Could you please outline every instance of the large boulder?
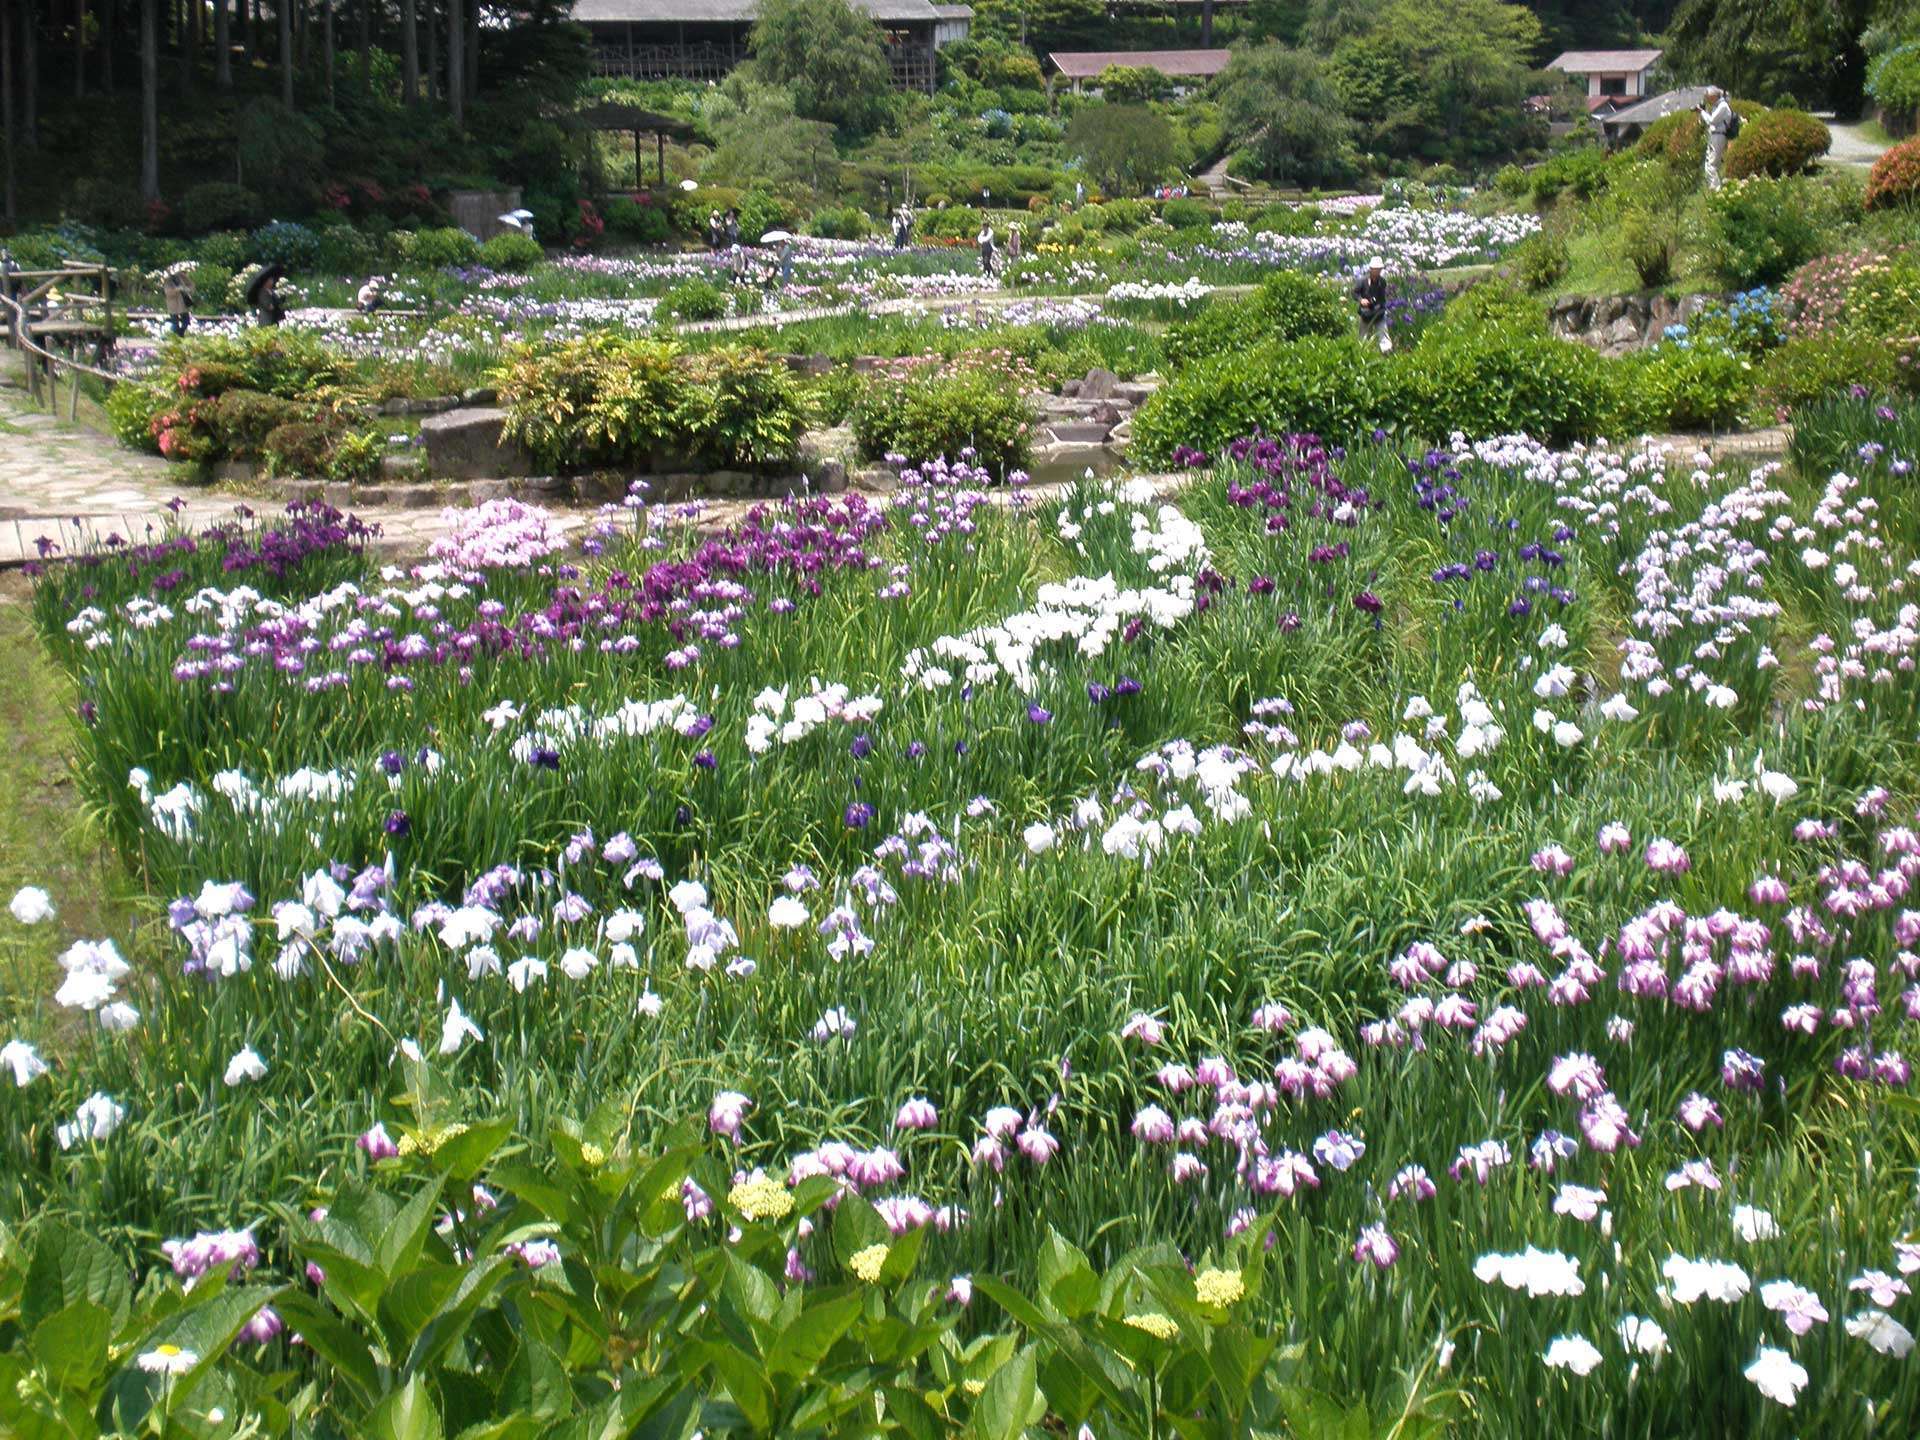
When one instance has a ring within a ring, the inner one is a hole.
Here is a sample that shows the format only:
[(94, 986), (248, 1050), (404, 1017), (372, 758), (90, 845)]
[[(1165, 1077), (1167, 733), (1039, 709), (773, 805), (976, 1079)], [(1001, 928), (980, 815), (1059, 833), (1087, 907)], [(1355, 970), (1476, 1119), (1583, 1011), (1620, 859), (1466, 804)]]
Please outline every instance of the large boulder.
[(490, 407), (462, 407), (422, 420), (420, 434), (428, 455), (430, 469), (435, 478), (458, 481), (479, 479), (531, 477), (535, 472), (533, 456), (516, 442), (506, 441), (503, 433), (507, 415), (503, 409)]

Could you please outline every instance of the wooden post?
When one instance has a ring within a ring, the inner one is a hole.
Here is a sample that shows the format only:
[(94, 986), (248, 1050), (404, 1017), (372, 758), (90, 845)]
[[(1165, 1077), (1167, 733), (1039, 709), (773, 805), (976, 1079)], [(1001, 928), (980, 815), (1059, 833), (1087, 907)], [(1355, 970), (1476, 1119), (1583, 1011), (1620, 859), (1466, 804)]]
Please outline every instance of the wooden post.
[(402, 94), (404, 103), (410, 106), (417, 102), (419, 87), (419, 65), (416, 0), (402, 0), (401, 17)]
[(140, 0), (141, 152), (141, 194), (143, 201), (152, 204), (160, 199), (157, 126), (158, 56), (158, 0)]
[(281, 75), (281, 99), (284, 106), (290, 110), (294, 107), (293, 0), (277, 0), (278, 22), (279, 56)]
[(214, 9), (215, 82), (218, 89), (225, 91), (232, 90), (231, 43), (230, 0), (213, 0)]
[(465, 30), (462, 15), (461, 0), (447, 0), (447, 56), (446, 91), (452, 120), (458, 129), (464, 126), (465, 66), (464, 55)]

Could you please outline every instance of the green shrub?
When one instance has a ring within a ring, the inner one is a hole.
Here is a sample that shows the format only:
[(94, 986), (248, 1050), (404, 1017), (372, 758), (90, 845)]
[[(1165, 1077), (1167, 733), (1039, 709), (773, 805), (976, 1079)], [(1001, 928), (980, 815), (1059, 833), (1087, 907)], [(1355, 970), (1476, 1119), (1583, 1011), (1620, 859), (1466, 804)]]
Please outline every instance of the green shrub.
[[(1689, 109), (1670, 113), (1647, 127), (1632, 151), (1636, 155), (1661, 159), (1674, 171), (1698, 177), (1703, 171), (1706, 141), (1704, 124), (1696, 110)], [(1735, 99), (1729, 103), (1742, 120), (1742, 134), (1768, 112), (1766, 107), (1752, 101)]]
[(864, 240), (873, 233), (873, 222), (868, 214), (855, 205), (819, 211), (813, 218), (809, 227), (811, 233), (819, 237), (847, 240)]
[(1617, 224), (1617, 242), (1621, 252), (1636, 274), (1641, 288), (1652, 289), (1665, 284), (1672, 275), (1674, 253), (1678, 237), (1677, 218), (1671, 209), (1635, 203), (1625, 210)]
[(1296, 207), (1276, 202), (1262, 211), (1253, 223), (1253, 231), (1292, 236), (1305, 236), (1313, 233), (1323, 213), (1319, 207), (1311, 205)]
[(386, 451), (385, 435), (377, 428), (344, 433), (335, 437), (326, 465), (327, 474), (335, 480), (356, 481), (371, 479), (379, 473), (382, 458)]
[(217, 230), (248, 229), (260, 223), (263, 211), (259, 197), (251, 190), (234, 182), (210, 181), (193, 186), (182, 194), (176, 208), (176, 219), (182, 229), (193, 235)]
[[(643, 203), (634, 197), (616, 196), (608, 200), (604, 208), (604, 217), (608, 233), (618, 239), (639, 245), (662, 245), (671, 237), (674, 227), (674, 214), (665, 203)], [(704, 228), (704, 211), (699, 224)]]
[(1920, 112), (1920, 38), (1888, 49), (1874, 58), (1868, 68), (1866, 80), (1866, 94), (1891, 118), (1911, 122)]
[(109, 391), (105, 403), (105, 411), (112, 433), (124, 446), (154, 454), (160, 453), (153, 427), (154, 418), (172, 408), (177, 400), (177, 393), (171, 386), (145, 381), (123, 380)]
[(1341, 444), (1380, 429), (1441, 441), (1456, 429), (1477, 437), (1522, 432), (1556, 443), (1602, 434), (1620, 419), (1620, 388), (1605, 359), (1583, 346), (1494, 325), (1448, 330), (1435, 327), (1416, 349), (1383, 356), (1350, 338), (1312, 337), (1217, 355), (1178, 373), (1142, 407), (1134, 422), (1135, 457), (1147, 463), (1166, 463), (1180, 444), (1210, 450), (1258, 428), (1270, 434), (1305, 430)]
[(1685, 431), (1726, 428), (1737, 422), (1750, 399), (1756, 378), (1751, 360), (1708, 345), (1683, 346), (1669, 343), (1629, 355), (1620, 361), (1625, 406), (1638, 428)]
[(1175, 230), (1193, 230), (1206, 228), (1212, 224), (1217, 215), (1212, 207), (1197, 200), (1189, 199), (1175, 199), (1165, 202), (1161, 210), (1161, 217)]
[(660, 303), (659, 313), (681, 321), (694, 322), (714, 320), (725, 317), (729, 312), (728, 293), (709, 281), (696, 277), (684, 281), (667, 292)]
[(1541, 203), (1552, 201), (1565, 191), (1580, 199), (1591, 199), (1605, 185), (1608, 158), (1605, 152), (1596, 146), (1587, 145), (1557, 154), (1528, 173), (1529, 188), (1535, 201)]
[(1727, 176), (1738, 179), (1761, 175), (1780, 177), (1802, 173), (1831, 147), (1831, 134), (1826, 125), (1802, 111), (1782, 108), (1767, 111), (1742, 125), (1741, 133), (1729, 144), (1725, 157)]
[(1293, 340), (1311, 336), (1335, 337), (1346, 334), (1352, 327), (1343, 292), (1328, 282), (1294, 271), (1279, 271), (1265, 279), (1249, 301), (1213, 301), (1197, 316), (1172, 328), (1162, 341), (1167, 364), (1178, 369), (1209, 357), (1267, 342)]
[(1920, 135), (1889, 148), (1874, 164), (1870, 172), (1864, 198), (1867, 209), (1877, 210), (1913, 205), (1920, 200)]
[(364, 274), (377, 267), (378, 253), (373, 242), (352, 224), (343, 221), (322, 227), (317, 231), (318, 241), (315, 263), (316, 269), (331, 274), (348, 276)]
[(927, 238), (971, 239), (977, 234), (982, 219), (980, 211), (969, 205), (953, 205), (946, 208), (921, 213), (916, 221), (916, 234)]
[(1509, 258), (1516, 278), (1527, 290), (1537, 292), (1552, 289), (1566, 274), (1571, 266), (1565, 237), (1556, 231), (1541, 231), (1530, 236), (1510, 252)]
[(263, 265), (278, 264), (290, 272), (310, 271), (319, 258), (319, 236), (309, 227), (295, 222), (273, 221), (254, 231), (250, 238), (250, 259)]
[(1911, 371), (1903, 373), (1895, 347), (1886, 340), (1856, 329), (1839, 328), (1793, 338), (1769, 353), (1760, 362), (1754, 396), (1757, 419), (1795, 412), (1801, 407), (1827, 397), (1846, 393), (1856, 384), (1884, 393), (1911, 381)]
[(1496, 192), (1509, 199), (1517, 199), (1529, 193), (1531, 183), (1526, 171), (1516, 164), (1508, 163), (1495, 172), (1491, 179), (1492, 186)]
[(544, 257), (544, 250), (533, 237), (517, 231), (507, 231), (491, 237), (479, 247), (478, 258), (482, 264), (497, 272), (522, 272), (541, 262)]
[(1545, 336), (1548, 332), (1545, 308), (1515, 285), (1498, 279), (1490, 279), (1466, 288), (1448, 304), (1442, 316), (1427, 328), (1426, 334), (1444, 337), (1450, 334), (1471, 333), (1490, 328), (1502, 328), (1513, 334)]
[(806, 410), (798, 381), (785, 362), (759, 348), (727, 346), (700, 352), (684, 360), (681, 377), (683, 387), (674, 409), (675, 439), (702, 457), (718, 465), (763, 468), (792, 459), (805, 424)]
[(970, 446), (984, 464), (1003, 474), (1026, 463), (1031, 456), (1034, 416), (1024, 396), (999, 373), (990, 369), (964, 369), (876, 380), (856, 402), (849, 417), (862, 456), (873, 461), (895, 453), (919, 462), (940, 457), (955, 458)]
[(1730, 182), (1708, 196), (1708, 247), (1719, 277), (1732, 288), (1740, 289), (1775, 284), (1820, 252), (1820, 233), (1809, 208), (1805, 182), (1762, 177)]
[(542, 464), (556, 471), (643, 462), (674, 438), (672, 417), (679, 392), (671, 343), (598, 332), (551, 347), (522, 346), (492, 376), (507, 414), (504, 435), (525, 445)]
[(303, 402), (250, 389), (229, 389), (200, 406), (201, 416), (213, 440), (217, 455), (244, 460), (264, 459), (268, 436), (283, 426), (309, 421), (312, 416), (311, 408)]
[(424, 268), (462, 267), (474, 265), (480, 259), (480, 246), (473, 236), (455, 227), (437, 227), (414, 232), (409, 258), (414, 264)]
[(241, 231), (230, 230), (214, 232), (200, 237), (190, 245), (190, 256), (203, 264), (218, 266), (230, 272), (237, 271), (247, 263), (249, 255), (249, 237)]
[(1149, 222), (1152, 216), (1152, 203), (1142, 200), (1121, 198), (1108, 200), (1101, 207), (1107, 217), (1107, 233), (1136, 231)]
[(331, 473), (333, 450), (338, 431), (337, 426), (315, 421), (293, 421), (279, 425), (266, 434), (259, 448), (273, 476), (321, 477)]

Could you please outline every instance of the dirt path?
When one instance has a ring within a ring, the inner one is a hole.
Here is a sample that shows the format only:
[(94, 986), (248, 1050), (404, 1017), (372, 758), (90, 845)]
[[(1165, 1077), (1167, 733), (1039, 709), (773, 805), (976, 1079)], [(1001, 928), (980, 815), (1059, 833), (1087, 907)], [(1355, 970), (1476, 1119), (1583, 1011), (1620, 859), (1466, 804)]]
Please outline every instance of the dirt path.
[(1868, 138), (1860, 126), (1829, 121), (1828, 125), (1833, 141), (1825, 159), (1830, 163), (1857, 166), (1871, 166), (1889, 147), (1886, 143)]

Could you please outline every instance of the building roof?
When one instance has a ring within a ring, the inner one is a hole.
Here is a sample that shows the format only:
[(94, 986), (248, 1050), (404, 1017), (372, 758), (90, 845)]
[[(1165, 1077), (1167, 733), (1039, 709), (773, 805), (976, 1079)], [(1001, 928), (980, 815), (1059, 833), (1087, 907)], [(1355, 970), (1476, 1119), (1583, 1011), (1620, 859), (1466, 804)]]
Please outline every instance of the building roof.
[(1093, 79), (1110, 66), (1151, 69), (1171, 77), (1194, 77), (1215, 75), (1225, 69), (1231, 57), (1227, 49), (1203, 49), (1199, 50), (1151, 50), (1104, 52), (1051, 52), (1049, 60), (1063, 76), (1076, 80)]
[[(757, 17), (758, 0), (574, 0), (571, 18), (580, 23), (750, 23)], [(933, 22), (937, 16), (930, 0), (851, 0), (879, 22)]]
[(1656, 49), (1635, 49), (1631, 50), (1601, 50), (1564, 52), (1548, 63), (1545, 68), (1573, 74), (1629, 74), (1643, 72), (1661, 58), (1663, 51)]
[(1665, 116), (1683, 110), (1696, 109), (1703, 103), (1708, 86), (1691, 86), (1671, 90), (1618, 110), (1603, 118), (1606, 126), (1648, 125)]
[(973, 8), (967, 4), (945, 4), (935, 3), (932, 7), (937, 18), (941, 20), (971, 20), (974, 16)]

